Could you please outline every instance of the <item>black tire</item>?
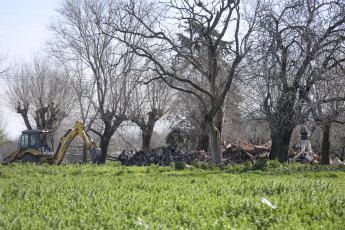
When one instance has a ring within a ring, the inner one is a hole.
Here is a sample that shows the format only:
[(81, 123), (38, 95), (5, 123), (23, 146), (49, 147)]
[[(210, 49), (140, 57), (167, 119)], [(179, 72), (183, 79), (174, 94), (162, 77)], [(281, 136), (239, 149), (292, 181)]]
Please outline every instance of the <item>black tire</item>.
[(29, 153), (25, 154), (22, 160), (22, 164), (30, 163), (33, 164), (38, 164), (39, 161), (37, 157), (31, 154), (27, 154)]

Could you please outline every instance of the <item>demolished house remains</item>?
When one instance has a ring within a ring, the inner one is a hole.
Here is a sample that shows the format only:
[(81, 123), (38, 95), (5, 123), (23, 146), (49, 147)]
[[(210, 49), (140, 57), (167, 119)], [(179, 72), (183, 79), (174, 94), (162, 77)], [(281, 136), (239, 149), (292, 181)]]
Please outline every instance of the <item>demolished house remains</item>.
[[(198, 161), (202, 163), (211, 163), (212, 159), (211, 154), (202, 150), (198, 150), (190, 153), (183, 152), (172, 147), (160, 147), (160, 148), (140, 150), (126, 160), (122, 162), (123, 165), (130, 166), (148, 166), (152, 164), (163, 166), (167, 166), (176, 162), (184, 162), (191, 165), (193, 161)], [(246, 141), (240, 141), (236, 143), (229, 143), (223, 140), (222, 147), (224, 148), (223, 155), (223, 164), (242, 163), (249, 161), (255, 163), (260, 160), (267, 159), (271, 150), (271, 142), (268, 142), (262, 145), (253, 145)], [(321, 161), (321, 156), (319, 156), (314, 153), (309, 153), (301, 154), (296, 158), (298, 154), (296, 151), (290, 150), (288, 156), (289, 160), (293, 160), (299, 163), (304, 163), (319, 164)], [(339, 160), (339, 158), (335, 158), (331, 161), (331, 165), (345, 165), (345, 163)], [(118, 159), (110, 156), (109, 155), (108, 160), (116, 160)]]

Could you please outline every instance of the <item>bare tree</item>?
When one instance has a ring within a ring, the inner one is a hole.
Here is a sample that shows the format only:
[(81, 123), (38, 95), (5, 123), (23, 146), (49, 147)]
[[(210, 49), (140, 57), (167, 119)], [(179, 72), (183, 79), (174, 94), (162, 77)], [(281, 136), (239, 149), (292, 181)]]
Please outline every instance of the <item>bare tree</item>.
[[(126, 34), (134, 34), (140, 37), (140, 44), (133, 44), (126, 40), (117, 38), (132, 48), (133, 52), (151, 61), (153, 69), (166, 84), (175, 89), (194, 95), (202, 105), (203, 116), (209, 131), (213, 163), (222, 163), (221, 144), (221, 131), (223, 123), (223, 107), (224, 101), (229, 91), (237, 69), (242, 60), (249, 51), (251, 47), (249, 39), (255, 25), (255, 19), (257, 12), (256, 3), (248, 4), (246, 9), (242, 8), (239, 0), (203, 1), (196, 1), (183, 0), (162, 2), (160, 3), (131, 0), (123, 6), (122, 20), (112, 26)], [(142, 28), (141, 32), (119, 27), (131, 21), (136, 21)], [(190, 75), (179, 67), (186, 62), (199, 75), (195, 78), (195, 74)], [(219, 63), (220, 57), (228, 62), (227, 68), (223, 68)], [(198, 50), (201, 44), (204, 48), (203, 56)], [(181, 42), (181, 36), (187, 38), (186, 42)], [(240, 13), (247, 12), (246, 16)]]
[(37, 129), (47, 129), (56, 130), (64, 119), (68, 116), (70, 110), (73, 106), (74, 97), (72, 88), (70, 87), (66, 72), (63, 72), (61, 67), (53, 63), (46, 61), (44, 57), (35, 57), (32, 64), (26, 64), (21, 67), (22, 68), (14, 73), (14, 79), (10, 79), (8, 83), (9, 106), (22, 116), (26, 126), (29, 130), (33, 128), (32, 121), (34, 121)]
[[(135, 76), (131, 70), (136, 68), (138, 61), (135, 54), (128, 52), (128, 48), (117, 42), (110, 36), (102, 32), (110, 34), (116, 33), (113, 28), (105, 24), (100, 27), (99, 22), (100, 18), (108, 21), (113, 20), (113, 15), (109, 15), (109, 9), (107, 1), (64, 0), (57, 12), (62, 16), (50, 27), (56, 34), (56, 39), (51, 44), (51, 50), (54, 55), (62, 60), (72, 62), (81, 59), (88, 68), (87, 72), (91, 75), (96, 87), (95, 90), (96, 96), (91, 98), (94, 108), (98, 111), (101, 123), (99, 129), (95, 128), (89, 129), (100, 136), (100, 146), (102, 150), (102, 162), (106, 161), (107, 153), (111, 138), (122, 122), (128, 119), (127, 115), (127, 111), (131, 101), (131, 92), (136, 85)], [(135, 36), (127, 36), (123, 39), (133, 42)]]
[[(79, 117), (83, 124), (86, 131), (89, 132), (92, 126), (96, 121), (98, 117), (98, 112), (93, 105), (93, 99), (96, 92), (96, 83), (86, 72), (87, 68), (81, 60), (70, 63), (65, 63), (66, 68), (69, 69), (69, 78), (72, 86), (76, 95), (77, 104), (76, 106), (79, 110)], [(87, 162), (87, 147), (84, 142), (83, 153), (83, 162)]]
[(137, 86), (133, 92), (135, 100), (133, 100), (130, 118), (131, 121), (137, 124), (141, 131), (142, 139), (142, 149), (150, 148), (151, 139), (156, 122), (166, 114), (169, 110), (172, 99), (172, 91), (164, 82), (154, 81), (149, 84)]
[(287, 159), (291, 135), (295, 126), (300, 122), (304, 121), (309, 112), (310, 91), (316, 82), (320, 81), (319, 76), (326, 73), (345, 60), (342, 56), (334, 55), (344, 51), (344, 30), (345, 24), (344, 3), (340, 1), (323, 0), (299, 1), (288, 1), (266, 1), (266, 9), (261, 11), (261, 31), (258, 35), (259, 45), (253, 61), (255, 67), (255, 74), (262, 76), (261, 80), (265, 82), (266, 95), (263, 101), (263, 110), (271, 131), (272, 147), (270, 158), (277, 158), (282, 162)]
[(337, 68), (331, 72), (328, 73), (327, 76), (318, 76), (321, 78), (326, 80), (316, 83), (311, 92), (313, 103), (313, 107), (312, 111), (313, 117), (317, 124), (321, 126), (322, 132), (322, 164), (329, 164), (330, 151), (331, 143), (330, 139), (331, 133), (331, 128), (333, 123), (345, 124), (344, 116), (345, 108), (345, 95), (343, 90), (345, 85), (344, 73), (342, 66), (339, 66), (342, 68)]

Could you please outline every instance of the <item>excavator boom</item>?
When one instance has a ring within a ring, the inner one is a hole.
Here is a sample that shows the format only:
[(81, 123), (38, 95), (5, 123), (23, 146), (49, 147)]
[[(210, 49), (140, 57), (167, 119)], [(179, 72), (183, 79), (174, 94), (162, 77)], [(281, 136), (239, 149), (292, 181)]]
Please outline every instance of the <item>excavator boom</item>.
[(70, 144), (74, 139), (78, 134), (82, 139), (87, 148), (90, 150), (90, 154), (91, 160), (94, 163), (100, 163), (101, 157), (101, 151), (95, 143), (84, 129), (83, 124), (79, 121), (77, 121), (76, 124), (75, 129), (70, 129), (61, 139), (60, 143), (56, 152), (54, 155), (56, 156), (56, 164), (60, 165), (62, 161)]

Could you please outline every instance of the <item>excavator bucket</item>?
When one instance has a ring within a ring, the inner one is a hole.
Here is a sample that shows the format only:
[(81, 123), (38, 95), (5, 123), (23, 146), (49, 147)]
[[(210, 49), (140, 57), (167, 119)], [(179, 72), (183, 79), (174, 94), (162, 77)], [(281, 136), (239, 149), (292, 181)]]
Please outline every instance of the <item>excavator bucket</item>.
[(90, 155), (92, 163), (101, 163), (101, 158), (102, 154), (101, 153), (101, 149), (99, 148), (94, 148), (90, 149)]

